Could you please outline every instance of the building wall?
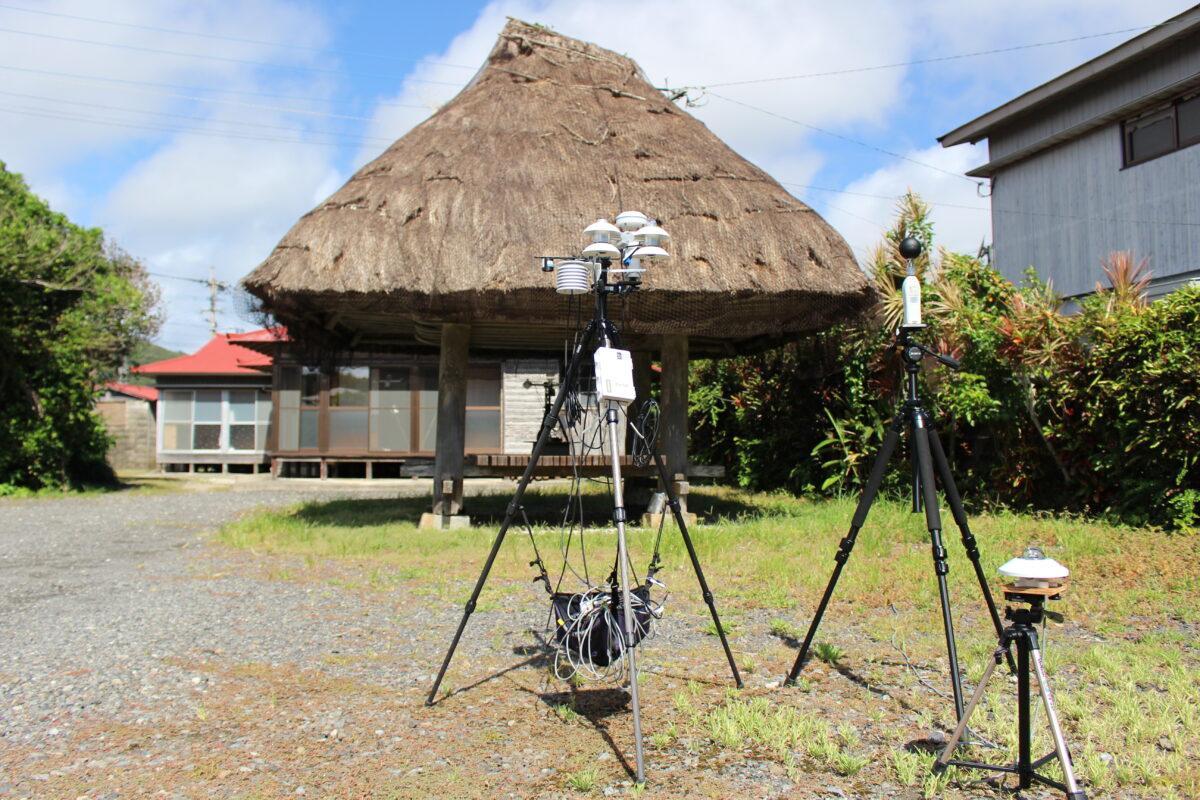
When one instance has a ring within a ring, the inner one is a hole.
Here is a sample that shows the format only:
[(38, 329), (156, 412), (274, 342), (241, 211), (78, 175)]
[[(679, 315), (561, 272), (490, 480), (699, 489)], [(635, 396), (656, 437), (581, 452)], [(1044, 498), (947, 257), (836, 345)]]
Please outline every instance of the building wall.
[[(553, 359), (512, 359), (502, 363), (502, 401), (503, 405), (502, 440), (503, 452), (509, 454), (530, 454), (539, 433), (544, 415), (545, 399), (544, 388), (538, 384), (552, 381), (557, 392), (559, 363)], [(528, 388), (523, 387), (526, 380), (533, 384)]]
[(146, 401), (135, 399), (114, 399), (97, 402), (96, 411), (104, 420), (109, 433), (115, 440), (107, 455), (110, 464), (115, 470), (129, 471), (150, 470), (156, 467), (155, 449), (156, 423), (152, 405)]
[(1133, 250), (1138, 258), (1148, 255), (1159, 293), (1173, 289), (1200, 274), (1200, 147), (1196, 145), (1123, 169), (1120, 122), (1114, 122), (1077, 139), (1005, 168), (992, 180), (993, 262), (1007, 278), (1019, 283), (1027, 266), (1035, 266), (1042, 277), (1052, 279), (1056, 290), (1065, 297), (1089, 292), (1105, 278), (1099, 261), (1114, 250)]
[(1056, 98), (1050, 107), (1041, 109), (1006, 128), (989, 134), (989, 159), (996, 160), (1024, 147), (1041, 141), (1071, 127), (1102, 116), (1161, 91), (1173, 92), (1176, 86), (1182, 93), (1184, 84), (1195, 81), (1200, 72), (1200, 32), (1131, 62), (1121, 71), (1081, 87), (1064, 96)]

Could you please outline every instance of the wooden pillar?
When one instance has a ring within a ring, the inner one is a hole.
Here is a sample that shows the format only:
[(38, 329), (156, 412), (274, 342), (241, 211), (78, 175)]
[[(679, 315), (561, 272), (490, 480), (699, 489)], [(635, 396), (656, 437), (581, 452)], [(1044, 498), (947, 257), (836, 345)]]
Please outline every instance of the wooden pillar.
[(661, 361), (662, 369), (660, 394), (662, 410), (662, 450), (666, 463), (668, 475), (686, 474), (688, 470), (687, 435), (688, 411), (688, 339), (686, 335), (663, 335)]
[[(630, 410), (630, 419), (636, 419), (637, 414), (642, 408), (642, 404), (652, 397), (652, 387), (650, 383), (654, 378), (650, 354), (643, 350), (636, 350), (632, 355), (634, 359), (634, 388), (637, 392), (637, 398)], [(625, 452), (630, 453), (634, 452), (636, 438), (633, 431), (625, 433)]]
[(432, 515), (445, 518), (461, 514), (463, 506), (463, 487), (465, 444), (465, 419), (468, 373), (470, 328), (468, 324), (446, 323), (442, 325), (438, 381), (438, 405), (436, 449), (434, 471)]

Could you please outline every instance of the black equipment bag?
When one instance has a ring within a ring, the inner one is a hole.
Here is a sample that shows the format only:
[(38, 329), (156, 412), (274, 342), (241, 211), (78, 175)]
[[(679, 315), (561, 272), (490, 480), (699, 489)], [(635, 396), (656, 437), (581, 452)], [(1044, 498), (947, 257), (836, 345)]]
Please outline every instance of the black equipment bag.
[[(611, 592), (567, 593), (558, 592), (551, 595), (556, 644), (576, 658), (601, 667), (608, 666), (621, 655), (620, 641), (624, 630), (624, 611), (618, 591)], [(651, 616), (649, 609), (649, 585), (640, 585), (630, 593), (642, 601), (634, 606), (633, 646), (639, 643), (649, 629)], [(581, 615), (592, 618), (580, 620)]]

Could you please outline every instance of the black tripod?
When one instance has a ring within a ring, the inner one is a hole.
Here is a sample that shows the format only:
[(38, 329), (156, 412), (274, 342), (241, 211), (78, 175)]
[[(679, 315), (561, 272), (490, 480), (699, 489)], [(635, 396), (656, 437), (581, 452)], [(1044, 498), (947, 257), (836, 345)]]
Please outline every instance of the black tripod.
[[(1029, 608), (1006, 608), (1005, 617), (1012, 623), (1001, 631), (999, 644), (988, 663), (980, 682), (957, 726), (934, 765), (934, 771), (940, 773), (950, 765), (1017, 774), (1020, 789), (1031, 788), (1036, 781), (1064, 792), (1068, 800), (1086, 800), (1086, 795), (1078, 786), (1053, 701), (1041, 654), (1036, 627), (1048, 613), (1043, 609), (1046, 596), (1025, 588), (1006, 592), (1006, 598), (1029, 603)], [(983, 695), (995, 669), (1004, 656), (1011, 658), (1011, 649), (1015, 644), (1017, 652), (1018, 706), (1018, 759), (1014, 765), (989, 765), (984, 763), (950, 759), (961, 738), (970, 717)], [(1032, 732), (1030, 669), (1031, 661), (1036, 673), (1039, 693), (1044, 704), (1055, 750), (1035, 761), (1031, 756)], [(1059, 761), (1065, 782), (1059, 782), (1039, 774), (1036, 770), (1056, 756)]]
[[(519, 513), (523, 514), (521, 501), (549, 439), (558, 422), (559, 414), (587, 356), (591, 354), (598, 339), (599, 346), (609, 346), (615, 342), (616, 328), (607, 318), (607, 301), (610, 294), (624, 295), (636, 290), (639, 284), (636, 279), (608, 283), (609, 259), (601, 259), (598, 279), (592, 290), (596, 297), (594, 316), (586, 325), (575, 346), (554, 400), (543, 420), (538, 438), (472, 593), (465, 606), (463, 615), (425, 703), (432, 706), (444, 676), (509, 528)], [(624, 614), (625, 651), (630, 659), (630, 685), (634, 719), (637, 780), (644, 783), (644, 771), (633, 630), (630, 594), (632, 589), (627, 574), (628, 563), (624, 532), (626, 513), (623, 500), (617, 439), (618, 418), (615, 401), (608, 401), (605, 419), (608, 426), (613, 478), (613, 517), (618, 529), (620, 592)], [(661, 457), (656, 453), (654, 459), (676, 522), (682, 536), (705, 601), (710, 611), (736, 684), (740, 689), (743, 684), (685, 522), (679, 501), (674, 495)], [(552, 591), (543, 565), (538, 559), (531, 563), (539, 565), (547, 590)]]
[(936, 353), (913, 339), (913, 334), (925, 325), (902, 325), (892, 349), (899, 348), (906, 375), (906, 398), (892, 422), (872, 468), (847, 534), (841, 541), (835, 557), (836, 565), (785, 685), (794, 685), (841, 573), (883, 480), (884, 474), (903, 430), (907, 428), (912, 449), (912, 492), (914, 513), (920, 511), (923, 504), (928, 529), (931, 537), (933, 562), (938, 584), (957, 720), (963, 717), (962, 689), (946, 577), (949, 571), (942, 539), (942, 524), (936, 491), (934, 472), (935, 466), (952, 513), (998, 634), (1003, 628), (982, 568), (976, 539), (972, 533), (944, 451), (930, 417), (921, 404), (917, 389), (917, 376), (923, 357), (930, 356), (953, 368), (960, 366), (955, 359)]

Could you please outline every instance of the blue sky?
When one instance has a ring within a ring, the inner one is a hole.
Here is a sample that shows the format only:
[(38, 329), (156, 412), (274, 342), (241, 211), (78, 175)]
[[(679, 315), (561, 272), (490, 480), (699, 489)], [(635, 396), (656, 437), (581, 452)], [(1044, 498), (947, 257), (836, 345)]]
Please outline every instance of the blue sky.
[[(162, 287), (167, 320), (158, 343), (191, 351), (207, 341), (208, 275), (232, 285), (255, 267), (296, 220), (339, 187), (352, 173), (459, 91), (483, 61), (509, 15), (631, 55), (657, 87), (688, 88), (689, 112), (829, 220), (862, 256), (890, 221), (895, 197), (911, 186), (933, 204), (937, 239), (951, 249), (973, 251), (990, 236), (987, 198), (961, 173), (987, 160), (984, 147), (939, 148), (936, 137), (1189, 7), (1188, 2), (1093, 0), (1011, 0), (1005, 3), (944, 0), (809, 2), (805, 0), (452, 0), (432, 3), (274, 0), (0, 0), (0, 160), (24, 176), (36, 192), (80, 224), (101, 226), (115, 242), (145, 263)], [(222, 292), (221, 331), (250, 329), (231, 293)]]

